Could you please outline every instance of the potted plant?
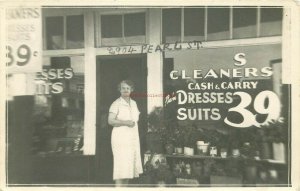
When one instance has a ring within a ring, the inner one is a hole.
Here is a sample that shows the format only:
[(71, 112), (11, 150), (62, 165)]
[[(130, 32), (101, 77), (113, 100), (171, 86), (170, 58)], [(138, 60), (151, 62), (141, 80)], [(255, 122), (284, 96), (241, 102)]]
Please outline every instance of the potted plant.
[(256, 140), (259, 145), (260, 157), (262, 159), (271, 159), (271, 146), (267, 135), (268, 131), (263, 125), (262, 127), (257, 129), (256, 132), (256, 136), (257, 134)]
[(155, 107), (153, 111), (148, 115), (148, 127), (147, 140), (148, 150), (149, 150), (156, 153), (163, 153), (163, 149), (167, 154), (173, 154), (174, 152), (174, 145), (176, 141), (177, 135), (176, 134), (177, 120), (176, 120), (171, 116), (165, 115), (165, 111), (164, 108), (160, 107)]
[(246, 158), (250, 158), (254, 159), (258, 157), (257, 154), (259, 149), (259, 145), (258, 144), (259, 140), (257, 139), (258, 135), (257, 131), (258, 129), (257, 127), (253, 126), (252, 127), (241, 129), (240, 130), (239, 136), (241, 141), (240, 152), (242, 157)]
[[(211, 154), (216, 155), (221, 153), (217, 151), (220, 151), (222, 148), (222, 152), (225, 152), (227, 156), (228, 142), (228, 130), (224, 128), (220, 127), (212, 127), (212, 128), (208, 126), (209, 127), (199, 125), (197, 129), (198, 131), (198, 135), (202, 142), (200, 142), (206, 150), (208, 150), (207, 147), (209, 146), (215, 151)], [(217, 153), (215, 152), (216, 150), (217, 152)], [(204, 141), (204, 146), (203, 144)]]
[(162, 107), (155, 107), (153, 111), (148, 115), (148, 128), (146, 140), (147, 144), (147, 149), (154, 153), (163, 153), (163, 137), (162, 135), (166, 128), (164, 121), (163, 111)]
[(218, 131), (218, 129), (214, 131), (214, 136), (215, 138), (213, 142), (211, 143), (214, 145), (218, 148), (219, 154), (222, 158), (226, 158), (228, 154), (229, 140), (228, 135), (228, 131), (223, 130), (219, 129)]
[(195, 161), (197, 162), (193, 162), (192, 165), (192, 172), (193, 176), (199, 180), (202, 175), (203, 166), (201, 162), (199, 161)]
[(187, 155), (194, 155), (194, 148), (198, 139), (198, 133), (196, 128), (193, 123), (189, 123), (185, 126), (183, 126), (184, 130), (184, 154)]
[(166, 184), (170, 184), (174, 178), (171, 170), (170, 169), (169, 165), (168, 165), (164, 163), (159, 163), (158, 166), (159, 167), (155, 169), (155, 175), (156, 183), (160, 186), (165, 186)]
[(210, 184), (219, 184), (223, 185), (225, 184), (229, 184), (232, 186), (240, 186), (242, 182), (242, 179), (239, 168), (239, 164), (238, 159), (229, 160), (225, 162), (227, 163), (213, 163), (211, 166), (210, 180)]
[(255, 184), (256, 182), (257, 174), (257, 170), (258, 172), (256, 162), (254, 158), (245, 158), (243, 162), (244, 166), (244, 181), (249, 184)]
[(140, 176), (139, 180), (140, 184), (152, 184), (154, 183), (155, 173), (155, 169), (152, 163), (152, 160), (154, 156), (153, 152), (150, 156), (149, 161), (148, 159), (144, 166), (144, 173)]
[(285, 160), (285, 145), (287, 144), (288, 138), (288, 130), (283, 118), (281, 117), (276, 120), (273, 120), (271, 121), (267, 124), (261, 127), (267, 132), (267, 137), (269, 142), (272, 144), (273, 154), (273, 159), (276, 160), (284, 162)]
[(177, 121), (175, 121), (171, 119), (168, 118), (164, 120), (165, 124), (165, 126), (164, 131), (160, 132), (162, 133), (162, 140), (165, 150), (166, 154), (168, 154), (170, 155), (174, 153), (174, 147), (176, 140), (176, 135), (175, 130), (177, 125)]
[(174, 141), (175, 143), (174, 132), (169, 130), (166, 132), (167, 133), (162, 135), (163, 139), (162, 142), (164, 146), (165, 152), (166, 154), (171, 155), (174, 153)]
[[(241, 145), (240, 150), (241, 156), (243, 160), (243, 165), (244, 179), (245, 183), (251, 184), (255, 184), (257, 181), (257, 177), (258, 169), (256, 159), (259, 159), (259, 150), (260, 146), (264, 146), (258, 142), (266, 140), (266, 137), (264, 133), (259, 132), (260, 128), (254, 126), (244, 129), (240, 130), (240, 139), (244, 141)], [(262, 148), (266, 150), (263, 152), (267, 151), (267, 148)]]
[[(229, 146), (231, 153), (230, 153), (232, 157), (236, 158), (240, 157), (240, 134), (239, 129), (231, 129), (229, 133), (229, 134), (228, 140)], [(239, 139), (236, 138), (239, 137)]]
[(183, 154), (184, 140), (185, 140), (184, 137), (184, 128), (181, 127), (177, 125), (174, 129), (174, 141), (175, 153), (178, 154)]
[(197, 130), (198, 137), (197, 144), (197, 155), (207, 155), (209, 152), (209, 148), (211, 141), (212, 143), (214, 138), (211, 134), (211, 131), (205, 128), (203, 127), (205, 126), (198, 125)]
[(255, 159), (256, 155), (256, 148), (254, 144), (249, 142), (244, 142), (243, 146), (241, 148), (241, 157), (243, 157), (244, 169), (245, 181), (249, 184), (254, 184), (256, 183), (257, 171), (257, 167)]

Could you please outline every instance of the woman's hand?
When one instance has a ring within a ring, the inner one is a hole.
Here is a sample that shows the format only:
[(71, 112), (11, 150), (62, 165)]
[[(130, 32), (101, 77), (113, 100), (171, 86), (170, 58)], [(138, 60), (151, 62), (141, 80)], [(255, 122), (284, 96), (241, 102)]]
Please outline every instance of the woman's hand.
[(135, 122), (131, 120), (126, 120), (128, 121), (124, 121), (126, 126), (130, 127), (134, 127), (135, 123)]
[(134, 121), (130, 120), (120, 120), (116, 119), (116, 114), (114, 113), (109, 113), (108, 122), (108, 123), (114, 127), (124, 126), (133, 127), (134, 127), (135, 123)]

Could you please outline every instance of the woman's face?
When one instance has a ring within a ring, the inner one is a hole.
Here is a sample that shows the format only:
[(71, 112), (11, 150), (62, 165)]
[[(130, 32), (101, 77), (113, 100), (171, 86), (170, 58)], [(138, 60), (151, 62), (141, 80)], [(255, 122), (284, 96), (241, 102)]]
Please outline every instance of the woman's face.
[(132, 92), (132, 90), (130, 86), (129, 85), (125, 83), (121, 83), (120, 92), (122, 97), (129, 97), (131, 92)]

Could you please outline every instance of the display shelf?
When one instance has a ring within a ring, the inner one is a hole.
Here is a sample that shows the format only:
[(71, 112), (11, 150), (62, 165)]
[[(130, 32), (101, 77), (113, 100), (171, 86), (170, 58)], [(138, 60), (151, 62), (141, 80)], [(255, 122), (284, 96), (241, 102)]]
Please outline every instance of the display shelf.
[(52, 152), (48, 152), (48, 153), (39, 154), (35, 154), (31, 156), (42, 158), (53, 157), (75, 157), (86, 156), (85, 154), (84, 156), (82, 152), (70, 153), (69, 154), (63, 153)]
[[(229, 157), (223, 158), (218, 156), (214, 157), (210, 156), (196, 155), (189, 156), (191, 155), (178, 154), (174, 154), (170, 155), (171, 154), (165, 154), (164, 156), (167, 158), (185, 159), (200, 159), (205, 160), (205, 159), (222, 160), (233, 160), (231, 159), (237, 160), (241, 160), (241, 161), (245, 160), (249, 160), (249, 159), (241, 157)], [(267, 163), (281, 165), (286, 165), (286, 162), (282, 161), (279, 161), (271, 159), (251, 159), (257, 162)]]
[[(200, 173), (202, 178), (196, 180), (200, 181), (200, 185), (204, 183), (208, 185), (218, 186), (235, 184), (241, 186), (254, 186), (266, 184), (263, 186), (280, 185), (278, 184), (288, 185), (284, 183), (289, 181), (282, 178), (287, 176), (287, 172), (285, 169), (288, 164), (287, 162), (270, 159), (250, 159), (243, 156), (235, 157), (230, 156), (225, 158), (219, 156), (211, 157), (213, 156), (193, 155), (192, 156), (181, 154), (177, 154), (168, 154), (162, 155), (166, 158), (167, 162), (171, 169), (178, 169), (179, 166), (183, 171), (187, 164), (194, 168), (194, 174), (195, 170)], [(258, 178), (260, 176), (260, 172), (270, 173), (277, 176), (276, 180), (269, 177), (266, 181), (272, 181), (268, 183), (265, 183)], [(209, 174), (210, 180), (204, 178), (202, 170), (206, 164), (205, 160), (209, 160), (208, 164), (209, 172), (213, 169), (213, 173)], [(252, 169), (256, 169), (256, 174), (257, 178), (251, 178)], [(198, 165), (203, 166), (199, 169), (194, 165)], [(230, 176), (234, 172), (234, 175), (240, 175), (236, 177)], [(220, 173), (221, 171), (221, 175), (216, 175), (215, 173)], [(231, 171), (232, 169), (236, 169), (237, 171)], [(181, 164), (184, 167), (180, 167)], [(233, 162), (235, 164), (232, 166)], [(220, 171), (220, 169), (224, 169)]]
[(168, 158), (175, 158), (190, 159), (209, 159), (222, 160), (226, 160), (229, 158), (214, 157), (210, 156), (196, 155), (189, 155), (179, 154), (175, 154), (169, 155), (171, 154), (166, 154), (165, 157)]
[(78, 138), (79, 137), (73, 136), (69, 136), (67, 137), (50, 137), (49, 140), (70, 140)]
[(259, 162), (264, 162), (274, 164), (282, 165), (286, 165), (288, 164), (284, 161), (279, 161), (271, 159), (258, 159), (260, 160), (255, 160)]

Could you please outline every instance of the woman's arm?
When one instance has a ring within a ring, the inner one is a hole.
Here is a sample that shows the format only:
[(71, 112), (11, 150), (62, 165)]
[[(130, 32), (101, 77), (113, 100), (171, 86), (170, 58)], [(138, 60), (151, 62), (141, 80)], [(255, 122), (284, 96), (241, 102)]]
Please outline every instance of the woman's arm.
[(133, 127), (135, 124), (136, 123), (130, 120), (120, 120), (116, 119), (116, 114), (114, 113), (109, 113), (108, 119), (108, 123), (114, 127), (124, 126)]

